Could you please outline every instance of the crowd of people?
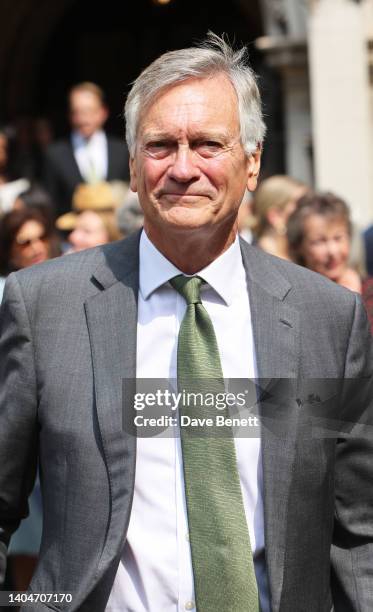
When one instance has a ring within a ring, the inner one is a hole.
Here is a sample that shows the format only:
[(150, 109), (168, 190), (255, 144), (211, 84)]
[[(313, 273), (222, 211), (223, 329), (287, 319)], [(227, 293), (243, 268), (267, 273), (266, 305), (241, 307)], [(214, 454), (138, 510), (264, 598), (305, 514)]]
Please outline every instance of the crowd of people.
[[(143, 215), (136, 194), (129, 189), (128, 153), (125, 142), (106, 134), (104, 128), (108, 113), (104, 92), (95, 83), (83, 82), (73, 87), (68, 94), (68, 108), (71, 131), (69, 138), (54, 141), (52, 127), (46, 119), (37, 119), (33, 124), (33, 141), (30, 135), (30, 126), (21, 121), (13, 127), (0, 127), (0, 302), (7, 275), (11, 272), (65, 254), (96, 246), (125, 237), (142, 226)], [(315, 192), (305, 183), (286, 175), (275, 175), (261, 181), (253, 197), (247, 192), (243, 198), (238, 219), (241, 237), (270, 254), (293, 261), (325, 276), (336, 283), (362, 294), (373, 333), (373, 225), (361, 233), (352, 223), (348, 205), (336, 194)]]
[[(43, 261), (47, 259), (120, 239), (142, 225), (142, 214), (136, 195), (129, 188), (128, 154), (125, 142), (106, 134), (103, 127), (109, 114), (103, 91), (95, 83), (85, 82), (73, 87), (68, 95), (69, 115), (71, 133), (69, 138), (53, 141), (52, 131), (43, 139), (39, 138), (33, 144), (31, 138), (17, 137), (18, 132), (8, 127), (0, 130), (0, 299), (2, 294), (6, 276), (11, 272)], [(18, 126), (21, 135), (27, 131), (25, 121)], [(49, 126), (39, 122), (37, 134)]]
[(322, 275), (340, 285), (362, 295), (373, 331), (373, 280), (369, 273), (368, 264), (371, 253), (358, 229), (352, 222), (349, 208), (346, 202), (336, 194), (329, 192), (318, 192), (291, 177), (278, 175), (263, 180), (254, 195), (252, 204), (254, 237), (254, 244), (271, 254), (294, 262)]
[[(103, 90), (94, 83), (84, 82), (73, 86), (68, 95), (68, 112), (71, 129), (70, 138), (54, 141), (52, 125), (45, 119), (34, 120), (32, 140), (29, 126), (22, 120), (13, 128), (0, 128), (0, 299), (7, 274), (12, 271), (38, 263), (50, 258), (117, 240), (141, 227), (143, 218), (136, 194), (129, 189), (128, 151), (124, 142), (105, 133), (104, 126), (109, 113)], [(267, 252), (307, 267), (352, 290), (363, 294), (373, 329), (373, 286), (370, 278), (373, 274), (373, 226), (366, 229), (361, 237), (351, 221), (348, 205), (335, 194), (314, 192), (304, 183), (290, 176), (278, 175), (261, 180), (252, 200), (247, 192), (243, 198), (238, 220), (241, 236)]]
[[(64, 254), (96, 246), (119, 239), (142, 226), (142, 214), (136, 195), (129, 189), (128, 155), (125, 143), (111, 137), (107, 138), (102, 128), (108, 115), (102, 90), (92, 83), (83, 83), (74, 87), (69, 94), (72, 133), (70, 139), (48, 143), (41, 163), (39, 149), (35, 155), (34, 163), (30, 165), (30, 156), (18, 155), (5, 128), (0, 131), (0, 296), (6, 277), (10, 272)], [(286, 175), (276, 175), (261, 181), (253, 199), (246, 193), (243, 199), (238, 220), (242, 237), (269, 253), (305, 266), (366, 297), (369, 313), (372, 318), (371, 298), (372, 290), (369, 279), (373, 274), (372, 258), (373, 254), (372, 228), (368, 228), (361, 237), (352, 224), (348, 205), (335, 194), (314, 192), (304, 183)], [(15, 174), (15, 168), (21, 169), (23, 158), (27, 160), (24, 164), (25, 176)], [(38, 168), (42, 163), (43, 171), (31, 172), (26, 168)], [(359, 247), (351, 250), (351, 242)], [(305, 251), (317, 256), (305, 256)]]

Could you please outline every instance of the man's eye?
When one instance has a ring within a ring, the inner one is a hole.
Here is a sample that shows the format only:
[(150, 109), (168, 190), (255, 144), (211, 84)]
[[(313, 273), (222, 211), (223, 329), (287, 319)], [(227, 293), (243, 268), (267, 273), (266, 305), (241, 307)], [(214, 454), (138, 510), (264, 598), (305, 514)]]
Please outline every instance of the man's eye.
[(145, 145), (144, 149), (147, 154), (153, 157), (159, 158), (167, 156), (172, 150), (172, 143), (165, 141), (153, 141), (155, 142), (150, 142)]
[(205, 157), (212, 157), (222, 152), (224, 148), (222, 144), (216, 141), (210, 141), (201, 141), (195, 144), (193, 148), (200, 156)]

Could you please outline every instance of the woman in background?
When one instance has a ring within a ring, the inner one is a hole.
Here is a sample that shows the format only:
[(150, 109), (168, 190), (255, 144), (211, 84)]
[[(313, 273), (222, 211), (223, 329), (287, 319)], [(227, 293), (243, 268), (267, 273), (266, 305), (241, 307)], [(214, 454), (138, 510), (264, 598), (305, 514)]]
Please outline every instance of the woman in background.
[(74, 210), (65, 214), (58, 218), (56, 224), (57, 229), (64, 232), (70, 232), (67, 239), (69, 243), (69, 247), (66, 253), (76, 252), (97, 246), (120, 239), (122, 235), (119, 229), (116, 216), (116, 212), (118, 205), (115, 199), (115, 194), (110, 184), (105, 182), (91, 184), (82, 184), (77, 187), (74, 193), (72, 205)]
[(5, 279), (10, 272), (22, 269), (43, 262), (52, 257), (59, 255), (59, 249), (52, 223), (41, 211), (31, 208), (25, 208), (6, 213), (0, 220), (0, 303), (1, 301)]
[(349, 261), (351, 234), (351, 221), (348, 207), (344, 201), (332, 193), (326, 192), (324, 193), (311, 193), (303, 196), (298, 202), (297, 208), (289, 218), (288, 223), (288, 238), (290, 251), (295, 262), (323, 275), (335, 282), (353, 291), (361, 293), (361, 280), (357, 272), (349, 266)]
[(286, 259), (290, 259), (287, 237), (287, 222), (289, 217), (294, 210), (298, 199), (308, 190), (305, 184), (290, 177), (283, 175), (276, 175), (262, 181), (258, 188), (254, 194), (253, 203), (253, 210), (256, 218), (255, 239), (255, 244), (265, 251), (273, 255)]
[(114, 215), (96, 211), (85, 211), (77, 215), (74, 230), (69, 234), (68, 240), (71, 246), (70, 252), (76, 252), (113, 241), (118, 240), (121, 236), (116, 226)]

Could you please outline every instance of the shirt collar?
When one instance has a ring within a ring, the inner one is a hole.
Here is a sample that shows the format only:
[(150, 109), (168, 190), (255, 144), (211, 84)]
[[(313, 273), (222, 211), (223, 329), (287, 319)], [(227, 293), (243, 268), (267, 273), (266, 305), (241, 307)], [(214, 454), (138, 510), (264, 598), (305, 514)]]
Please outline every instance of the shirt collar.
[(181, 274), (180, 270), (173, 265), (154, 245), (149, 239), (144, 229), (140, 238), (139, 252), (140, 260), (139, 287), (142, 297), (146, 300), (154, 291), (167, 282), (176, 275)]
[[(166, 283), (175, 276), (183, 273), (159, 251), (149, 239), (143, 229), (140, 240), (140, 265), (139, 288), (143, 299), (147, 299), (158, 288)], [(243, 265), (238, 235), (232, 245), (221, 255), (198, 273), (198, 274), (210, 287), (214, 289), (227, 305), (230, 305), (233, 299), (237, 277)]]

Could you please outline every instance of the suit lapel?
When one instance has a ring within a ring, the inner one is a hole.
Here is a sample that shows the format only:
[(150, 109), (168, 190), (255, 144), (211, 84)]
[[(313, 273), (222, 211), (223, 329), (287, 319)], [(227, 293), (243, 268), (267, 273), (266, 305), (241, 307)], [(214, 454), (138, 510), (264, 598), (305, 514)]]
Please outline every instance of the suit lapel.
[(92, 280), (102, 290), (85, 303), (85, 308), (90, 340), (93, 368), (97, 419), (102, 443), (102, 449), (107, 468), (111, 494), (110, 505), (110, 517), (104, 549), (101, 556), (98, 572), (104, 571), (119, 553), (123, 542), (122, 537), (128, 525), (133, 495), (135, 471), (136, 438), (123, 430), (123, 417), (126, 411), (131, 410), (131, 404), (123, 405), (122, 383), (126, 379), (135, 380), (136, 372), (137, 299), (138, 287), (138, 234), (125, 241), (113, 245), (113, 251), (106, 251), (106, 259), (97, 269)]
[(266, 255), (242, 244), (241, 248), (248, 279), (248, 285), (259, 382), (261, 388), (265, 387), (268, 392), (260, 405), (262, 428), (261, 434), (262, 444), (263, 492), (266, 560), (273, 612), (280, 610), (280, 603), (284, 569), (284, 557), (286, 546), (287, 505), (289, 501), (289, 492), (295, 447), (295, 439), (297, 423), (297, 412), (295, 404), (299, 356), (299, 313), (287, 305), (286, 298), (291, 289), (290, 284)]

